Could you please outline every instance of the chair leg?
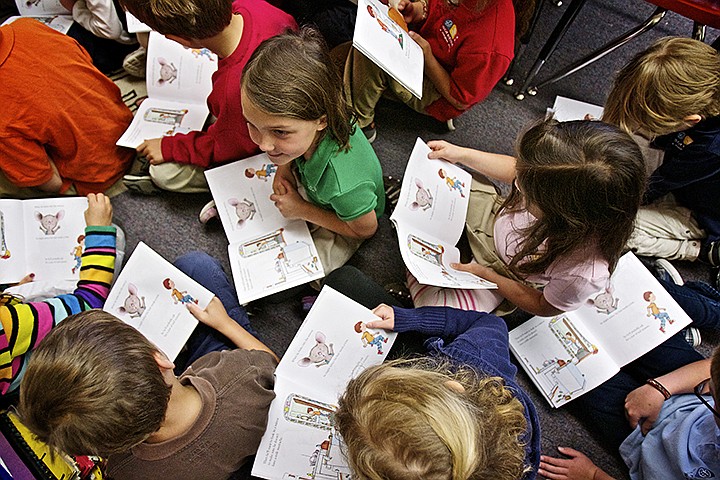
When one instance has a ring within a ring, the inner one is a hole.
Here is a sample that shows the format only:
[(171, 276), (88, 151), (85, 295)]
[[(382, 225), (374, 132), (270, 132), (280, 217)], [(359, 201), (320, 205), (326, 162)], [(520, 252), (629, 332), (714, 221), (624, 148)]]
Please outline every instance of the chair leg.
[(549, 79), (535, 86), (528, 89), (528, 94), (535, 94), (537, 89), (548, 85), (558, 81), (570, 75), (587, 66), (656, 26), (666, 14), (667, 10), (663, 8), (658, 7), (648, 19), (642, 24), (628, 31), (600, 48), (557, 73)]

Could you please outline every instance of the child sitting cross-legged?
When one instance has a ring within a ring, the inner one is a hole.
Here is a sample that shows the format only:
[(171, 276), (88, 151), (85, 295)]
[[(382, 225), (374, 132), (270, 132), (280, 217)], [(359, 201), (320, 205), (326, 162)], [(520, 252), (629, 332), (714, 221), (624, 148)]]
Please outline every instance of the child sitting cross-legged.
[[(278, 358), (250, 333), (247, 315), (237, 302), (233, 288), (215, 260), (204, 254), (193, 253), (180, 258), (176, 263), (179, 268), (219, 295), (203, 311), (191, 302), (186, 306), (202, 324), (191, 338), (190, 365), (179, 378), (173, 372), (175, 365), (137, 330), (106, 312), (94, 310), (70, 317), (44, 339), (29, 363), (20, 388), (19, 414), (22, 421), (38, 439), (59, 451), (74, 455), (94, 455), (107, 457), (107, 473), (114, 479), (185, 478), (196, 480), (227, 478), (255, 453), (266, 426), (268, 409), (273, 397), (274, 372)], [(227, 343), (238, 348), (229, 350)]]

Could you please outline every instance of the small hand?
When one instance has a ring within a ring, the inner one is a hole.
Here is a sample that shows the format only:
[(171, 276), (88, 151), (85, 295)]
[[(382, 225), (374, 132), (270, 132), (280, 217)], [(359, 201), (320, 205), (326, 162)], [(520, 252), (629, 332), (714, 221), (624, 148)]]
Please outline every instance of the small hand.
[(400, 0), (397, 5), (396, 9), (402, 14), (403, 18), (407, 24), (416, 23), (422, 19), (423, 12), (423, 8), (420, 2), (415, 3), (409, 0)]
[(410, 37), (416, 41), (423, 51), (424, 57), (427, 61), (428, 58), (434, 57), (430, 44), (419, 34), (413, 31), (409, 32)]
[(273, 177), (273, 192), (276, 194), (283, 195), (287, 193), (287, 191), (283, 184), (283, 181), (289, 184), (294, 187), (296, 187), (296, 181), (294, 176), (292, 172), (290, 164), (286, 164), (278, 166), (275, 174)]
[(394, 329), (394, 312), (393, 308), (385, 304), (380, 304), (371, 312), (380, 318), (380, 320), (376, 320), (365, 322), (365, 323), (368, 328), (372, 328), (383, 329), (391, 331)]
[(223, 326), (228, 324), (228, 322), (235, 322), (228, 315), (225, 308), (219, 298), (215, 296), (208, 304), (207, 308), (204, 310), (192, 302), (185, 304), (190, 313), (200, 322), (213, 328), (216, 330), (220, 331)]
[(428, 159), (443, 159), (453, 164), (459, 162), (463, 155), (464, 148), (442, 140), (435, 140), (427, 142), (431, 150), (431, 151), (428, 155)]
[(643, 435), (646, 435), (653, 425), (659, 414), (665, 399), (663, 395), (653, 387), (647, 384), (637, 388), (628, 394), (625, 400), (625, 413), (631, 427), (635, 429), (640, 422), (641, 425), (641, 431)]
[(538, 473), (544, 477), (553, 480), (593, 480), (599, 468), (585, 455), (578, 451), (567, 447), (558, 447), (559, 452), (571, 458), (565, 459), (542, 455)]
[(474, 262), (472, 263), (463, 264), (459, 263), (450, 263), (451, 268), (456, 270), (470, 273), (487, 280), (489, 280), (489, 276), (495, 271), (490, 268)]
[(87, 227), (88, 226), (111, 226), (113, 210), (109, 198), (102, 193), (94, 194), (90, 193), (87, 197), (88, 201), (88, 207), (84, 214)]
[(279, 180), (280, 184), (280, 189), (285, 191), (284, 195), (275, 193), (270, 196), (270, 200), (273, 201), (280, 212), (286, 219), (303, 219), (303, 213), (306, 209), (307, 203), (300, 195), (295, 187), (289, 183), (286, 179), (282, 178)]
[(162, 138), (156, 138), (154, 139), (147, 139), (136, 148), (136, 150), (139, 154), (143, 155), (147, 158), (151, 165), (158, 165), (164, 163), (165, 161), (163, 157), (162, 152), (161, 146)]

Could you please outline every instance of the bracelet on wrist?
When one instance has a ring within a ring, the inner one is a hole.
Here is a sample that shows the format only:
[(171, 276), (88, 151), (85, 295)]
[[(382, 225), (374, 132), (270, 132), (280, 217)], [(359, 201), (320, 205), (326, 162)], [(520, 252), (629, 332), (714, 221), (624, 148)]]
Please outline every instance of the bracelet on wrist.
[(665, 400), (669, 399), (671, 396), (671, 394), (661, 383), (654, 379), (651, 378), (646, 380), (646, 384), (647, 384), (654, 388), (662, 394)]

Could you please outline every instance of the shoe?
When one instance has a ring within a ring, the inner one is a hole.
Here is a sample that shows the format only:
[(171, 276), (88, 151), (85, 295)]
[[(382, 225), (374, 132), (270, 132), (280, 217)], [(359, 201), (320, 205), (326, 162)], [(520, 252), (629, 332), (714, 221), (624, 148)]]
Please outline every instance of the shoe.
[(700, 346), (702, 342), (700, 331), (696, 328), (692, 327), (688, 327), (682, 331), (683, 334), (686, 341), (690, 346), (695, 347)]
[(369, 143), (373, 143), (377, 137), (377, 133), (374, 122), (371, 123), (371, 124), (361, 129), (363, 133), (367, 139)]
[(124, 58), (122, 66), (126, 73), (134, 77), (143, 78), (146, 76), (147, 55), (146, 49), (140, 46), (138, 49), (130, 53)]
[(387, 293), (396, 299), (401, 305), (406, 306), (412, 306), (412, 298), (410, 292), (405, 284), (401, 283), (391, 283), (384, 286)]
[(145, 195), (156, 195), (162, 191), (153, 182), (150, 175), (132, 175), (128, 174), (123, 177), (123, 183), (127, 189), (133, 192)]
[(150, 167), (150, 163), (146, 156), (137, 154), (127, 174), (128, 175), (140, 176), (149, 175)]
[(311, 296), (306, 296), (302, 297), (301, 302), (301, 306), (302, 310), (304, 313), (308, 313), (311, 309), (318, 297), (317, 295), (309, 295)]
[(454, 125), (453, 119), (449, 119), (446, 123), (447, 129), (451, 132), (456, 130), (456, 128)]
[(702, 261), (708, 263), (712, 266), (716, 267), (720, 267), (720, 240), (716, 240), (709, 242), (704, 242), (701, 246), (700, 254), (698, 258)]
[(218, 217), (218, 212), (215, 201), (212, 200), (206, 204), (201, 210), (198, 218), (201, 224), (206, 224), (212, 219)]
[(383, 176), (383, 180), (386, 198), (386, 212), (389, 216), (393, 212), (398, 202), (402, 184), (400, 180), (391, 176)]
[(658, 259), (653, 262), (652, 267), (653, 268), (655, 277), (681, 286), (684, 285), (684, 281), (678, 270), (666, 259)]

